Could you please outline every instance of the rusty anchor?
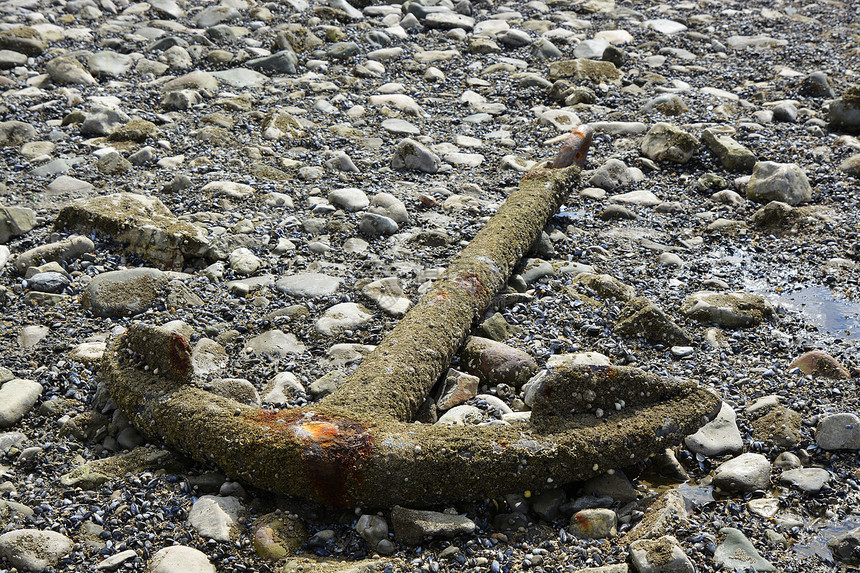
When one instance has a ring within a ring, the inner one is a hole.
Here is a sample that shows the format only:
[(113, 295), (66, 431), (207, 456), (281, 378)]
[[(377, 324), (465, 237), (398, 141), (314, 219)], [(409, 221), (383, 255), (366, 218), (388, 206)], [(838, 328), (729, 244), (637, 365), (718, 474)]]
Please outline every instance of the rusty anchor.
[(717, 396), (691, 382), (671, 382), (631, 367), (580, 366), (550, 370), (540, 383), (529, 423), (505, 426), (439, 426), (412, 423), (414, 415), (449, 364), (477, 318), (506, 283), (514, 267), (578, 181), (593, 132), (582, 125), (571, 134), (554, 162), (523, 177), (519, 186), (432, 287), (334, 393), (319, 402), (300, 409), (268, 410), (244, 405), (194, 386), (189, 344), (182, 337), (153, 326), (134, 325), (111, 342), (101, 364), (105, 382), (116, 404), (143, 434), (265, 490), (338, 506), (388, 507), (398, 504), (421, 506), (552, 487), (639, 462), (693, 432), (716, 415), (721, 402)]

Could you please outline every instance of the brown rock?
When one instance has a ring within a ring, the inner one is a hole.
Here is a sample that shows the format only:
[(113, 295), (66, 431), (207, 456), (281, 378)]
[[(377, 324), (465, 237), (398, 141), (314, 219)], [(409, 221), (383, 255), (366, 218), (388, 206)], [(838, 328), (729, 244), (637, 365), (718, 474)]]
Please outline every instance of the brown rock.
[(824, 352), (819, 350), (813, 350), (802, 355), (794, 359), (789, 366), (791, 368), (798, 368), (805, 374), (823, 378), (834, 379), (850, 379), (850, 374), (835, 358)]
[(491, 386), (502, 383), (518, 388), (532, 377), (538, 368), (534, 359), (525, 352), (499, 342), (484, 338), (472, 336), (467, 340), (462, 353), (463, 362), (467, 371), (481, 379), (483, 383)]

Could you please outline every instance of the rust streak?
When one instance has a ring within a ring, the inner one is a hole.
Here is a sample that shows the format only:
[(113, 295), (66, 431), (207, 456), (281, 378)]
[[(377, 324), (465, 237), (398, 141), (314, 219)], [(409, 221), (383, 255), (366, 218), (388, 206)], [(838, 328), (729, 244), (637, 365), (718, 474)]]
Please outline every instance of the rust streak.
[(296, 412), (259, 410), (249, 416), (249, 421), (265, 426), (271, 431), (281, 434), (284, 439), (296, 441), (301, 447), (302, 466), (320, 500), (330, 505), (342, 506), (347, 504), (351, 486), (361, 484), (362, 478), (360, 471), (363, 463), (370, 455), (373, 444), (373, 437), (366, 424), (353, 420), (330, 416), (320, 412)]

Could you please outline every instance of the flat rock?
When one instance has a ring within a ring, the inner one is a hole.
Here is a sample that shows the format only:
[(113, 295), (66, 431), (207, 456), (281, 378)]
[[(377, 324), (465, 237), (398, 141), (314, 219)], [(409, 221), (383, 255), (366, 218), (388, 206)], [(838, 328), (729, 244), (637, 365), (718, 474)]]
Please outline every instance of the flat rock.
[(287, 276), (277, 280), (275, 285), (278, 290), (288, 295), (297, 297), (318, 298), (330, 296), (336, 292), (343, 279), (336, 277), (319, 273), (300, 273), (293, 275)]
[(361, 294), (370, 300), (389, 315), (397, 317), (403, 316), (407, 312), (411, 305), (411, 301), (405, 297), (399, 281), (396, 277), (390, 277), (374, 281), (362, 287)]
[(0, 553), (12, 567), (16, 567), (23, 571), (39, 572), (58, 563), (60, 559), (72, 552), (74, 545), (73, 541), (64, 535), (50, 530), (26, 529), (19, 529), (0, 535)]
[(571, 79), (575, 81), (582, 81), (595, 83), (606, 82), (616, 82), (620, 80), (622, 73), (617, 69), (615, 65), (610, 62), (578, 58), (580, 59), (555, 61), (549, 63), (549, 77), (550, 81), (555, 81), (561, 79)]
[(103, 273), (96, 276), (88, 284), (81, 298), (81, 304), (96, 316), (103, 317), (116, 317), (137, 315), (152, 307), (167, 292), (168, 280), (166, 275), (157, 269), (145, 268), (136, 268)]
[(80, 199), (61, 209), (54, 226), (85, 233), (96, 231), (108, 235), (114, 239), (126, 244), (129, 250), (167, 268), (181, 268), (187, 258), (204, 257), (209, 247), (208, 237), (201, 228), (177, 219), (157, 198), (124, 192), (90, 199)]
[(681, 313), (690, 318), (703, 323), (712, 323), (725, 328), (745, 328), (758, 325), (764, 320), (772, 318), (775, 314), (775, 310), (769, 302), (760, 296), (749, 293), (737, 292), (724, 293), (709, 291), (699, 291), (687, 298), (681, 308)]
[(227, 543), (238, 535), (239, 515), (244, 511), (244, 507), (236, 497), (228, 496), (224, 497), (205, 495), (198, 498), (192, 506), (188, 514), (189, 524), (203, 537)]
[(461, 535), (467, 535), (473, 533), (476, 527), (475, 523), (464, 516), (441, 513), (433, 511), (422, 511), (395, 506), (390, 514), (396, 539), (412, 545), (417, 545), (422, 543), (427, 539), (451, 538)]
[(6, 428), (19, 422), (32, 408), (41, 395), (43, 390), (42, 385), (34, 381), (18, 378), (4, 382), (0, 388), (0, 428)]
[(305, 345), (299, 341), (295, 335), (291, 333), (285, 333), (278, 329), (273, 329), (251, 339), (245, 347), (245, 353), (251, 354), (283, 356), (287, 356), (291, 354), (299, 354), (305, 351)]
[(747, 570), (751, 568), (756, 571), (776, 571), (775, 567), (761, 556), (752, 544), (740, 530), (734, 528), (727, 527), (720, 529), (720, 534), (725, 537), (717, 547), (714, 556), (714, 561), (723, 565), (727, 570)]
[(713, 478), (714, 486), (725, 492), (747, 493), (758, 490), (767, 490), (770, 485), (771, 464), (763, 455), (754, 453), (745, 453), (721, 464), (716, 468)]
[(852, 413), (838, 413), (821, 418), (816, 429), (815, 441), (818, 446), (825, 450), (860, 450), (860, 418)]
[(714, 419), (701, 428), (694, 434), (685, 438), (685, 444), (692, 452), (709, 457), (714, 457), (730, 453), (736, 453), (742, 451), (743, 443), (737, 424), (735, 410), (728, 404), (723, 402), (720, 411)]
[(780, 482), (797, 488), (805, 492), (814, 494), (820, 492), (825, 485), (829, 482), (831, 476), (827, 470), (822, 468), (797, 468), (783, 471), (779, 478)]
[(204, 553), (194, 548), (180, 545), (173, 545), (159, 550), (152, 558), (149, 568), (149, 573), (216, 573), (216, 569)]
[(317, 332), (325, 336), (334, 336), (341, 333), (345, 330), (350, 330), (367, 324), (372, 318), (373, 313), (360, 304), (349, 302), (337, 304), (327, 309), (323, 314), (315, 323), (315, 328)]

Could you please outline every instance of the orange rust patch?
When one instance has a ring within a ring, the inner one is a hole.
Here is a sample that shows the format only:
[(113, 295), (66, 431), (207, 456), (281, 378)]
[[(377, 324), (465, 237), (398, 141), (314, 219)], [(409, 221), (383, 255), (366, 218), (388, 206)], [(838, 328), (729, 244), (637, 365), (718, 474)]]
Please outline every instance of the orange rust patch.
[(592, 528), (592, 523), (588, 519), (588, 518), (576, 512), (573, 517), (576, 521), (580, 528), (584, 532), (589, 532)]
[(357, 421), (331, 416), (318, 412), (257, 410), (248, 420), (267, 427), (273, 431), (283, 435), (284, 439), (296, 441), (301, 447), (302, 466), (319, 499), (326, 504), (340, 506), (350, 505), (356, 501), (351, 495), (351, 491), (359, 489), (363, 480), (360, 472), (363, 462), (369, 457), (373, 444), (373, 436), (366, 425)]
[(452, 281), (471, 295), (475, 297), (482, 297), (487, 293), (487, 289), (481, 281), (477, 274), (473, 273), (470, 273), (458, 276), (453, 278)]
[(175, 333), (171, 333), (168, 348), (168, 354), (173, 371), (184, 377), (189, 376), (192, 368), (191, 357), (191, 348), (188, 342), (182, 335)]

